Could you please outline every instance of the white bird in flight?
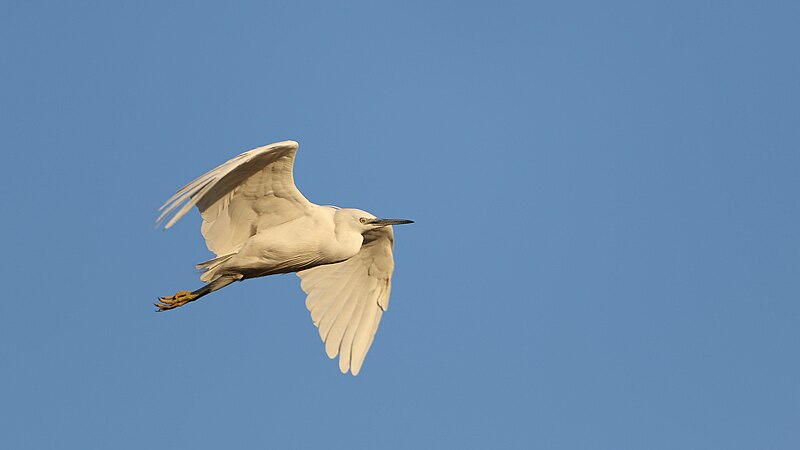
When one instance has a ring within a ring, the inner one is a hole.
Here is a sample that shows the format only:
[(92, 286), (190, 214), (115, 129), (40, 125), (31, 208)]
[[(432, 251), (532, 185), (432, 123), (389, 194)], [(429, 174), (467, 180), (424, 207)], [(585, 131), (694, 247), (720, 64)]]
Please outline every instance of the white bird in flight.
[(307, 295), (306, 305), (324, 343), (327, 355), (332, 359), (339, 355), (339, 367), (342, 373), (358, 374), (377, 330), (382, 314), (388, 307), (393, 269), (393, 225), (414, 223), (404, 219), (381, 219), (363, 210), (317, 205), (309, 202), (294, 185), (293, 168), (298, 142), (283, 141), (245, 152), (201, 176), (178, 191), (161, 208), (157, 222), (168, 229), (196, 205), (203, 218), (201, 229), (207, 246), (218, 257), (196, 265), (197, 269), (204, 271), (200, 278), (206, 285), (192, 292), (180, 291), (170, 297), (161, 297), (156, 305), (160, 312), (177, 308), (237, 281), (276, 274), (296, 272)]

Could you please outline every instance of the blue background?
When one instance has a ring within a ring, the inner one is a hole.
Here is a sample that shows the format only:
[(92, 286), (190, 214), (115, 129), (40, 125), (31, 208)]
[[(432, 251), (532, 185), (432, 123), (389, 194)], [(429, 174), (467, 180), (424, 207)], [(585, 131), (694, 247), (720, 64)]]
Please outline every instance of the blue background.
[[(800, 449), (800, 273), (800, 57), (800, 7), (798, 2), (362, 2), (358, 3), (48, 2), (3, 2), (0, 20), (0, 146), (2, 150), (2, 301), (0, 309), (0, 448), (316, 448)], [(286, 138), (299, 141), (296, 184), (315, 203), (364, 208), (380, 216), (413, 218), (418, 223), (397, 228), (395, 280), (391, 304), (359, 377), (344, 376), (325, 355), (294, 274), (241, 282), (174, 313), (154, 314), (155, 297), (201, 286), (192, 265), (208, 258), (195, 211), (166, 233), (153, 228), (157, 207), (181, 185), (242, 151)]]

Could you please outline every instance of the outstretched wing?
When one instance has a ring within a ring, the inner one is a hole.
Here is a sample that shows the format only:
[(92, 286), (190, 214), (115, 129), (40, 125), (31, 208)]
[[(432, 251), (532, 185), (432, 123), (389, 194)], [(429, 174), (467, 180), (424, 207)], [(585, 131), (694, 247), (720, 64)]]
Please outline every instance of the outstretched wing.
[(168, 229), (190, 210), (192, 206), (197, 206), (203, 218), (201, 231), (210, 250), (219, 256), (227, 255), (239, 251), (243, 243), (262, 227), (285, 222), (304, 214), (313, 206), (296, 188), (293, 178), (293, 166), (298, 143), (293, 141), (283, 141), (248, 151), (230, 160), (189, 183), (175, 194), (159, 209), (161, 213), (157, 220), (159, 224), (166, 222), (163, 228)]
[(354, 376), (358, 374), (375, 335), (383, 313), (388, 307), (394, 263), (392, 250), (394, 238), (391, 225), (370, 231), (364, 235), (364, 241), (358, 254), (343, 262), (315, 267), (296, 273), (301, 279), (301, 287), (308, 294), (306, 305), (325, 345), (327, 355), (332, 359), (339, 355), (339, 367), (343, 374), (350, 370)]

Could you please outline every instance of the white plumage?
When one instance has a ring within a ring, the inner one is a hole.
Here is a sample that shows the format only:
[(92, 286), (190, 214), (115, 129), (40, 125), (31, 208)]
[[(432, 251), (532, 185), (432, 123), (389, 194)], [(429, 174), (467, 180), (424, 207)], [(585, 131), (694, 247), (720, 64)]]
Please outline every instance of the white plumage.
[(295, 141), (285, 141), (251, 150), (228, 161), (191, 182), (166, 201), (157, 220), (167, 230), (196, 205), (203, 218), (201, 230), (208, 248), (218, 257), (196, 266), (205, 272), (200, 277), (207, 285), (193, 292), (181, 291), (173, 296), (160, 298), (158, 311), (166, 311), (186, 304), (236, 281), (279, 273), (296, 272), (301, 279), (301, 287), (308, 294), (306, 305), (325, 345), (327, 355), (331, 358), (339, 357), (340, 371), (358, 374), (375, 335), (383, 313), (388, 306), (394, 262), (392, 253), (394, 238), (392, 225), (413, 222), (401, 219), (379, 219), (365, 211), (316, 205), (308, 201), (294, 185), (293, 164), (298, 145)]

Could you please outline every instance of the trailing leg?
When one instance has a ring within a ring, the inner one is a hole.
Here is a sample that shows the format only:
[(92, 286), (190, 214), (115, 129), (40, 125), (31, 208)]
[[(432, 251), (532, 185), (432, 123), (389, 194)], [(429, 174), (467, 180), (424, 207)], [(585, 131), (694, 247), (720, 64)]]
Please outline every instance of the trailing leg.
[(158, 308), (155, 312), (161, 312), (170, 310), (185, 305), (221, 288), (241, 279), (242, 275), (227, 275), (219, 278), (192, 292), (186, 291), (178, 291), (175, 295), (166, 297), (160, 297), (159, 302), (153, 304)]

